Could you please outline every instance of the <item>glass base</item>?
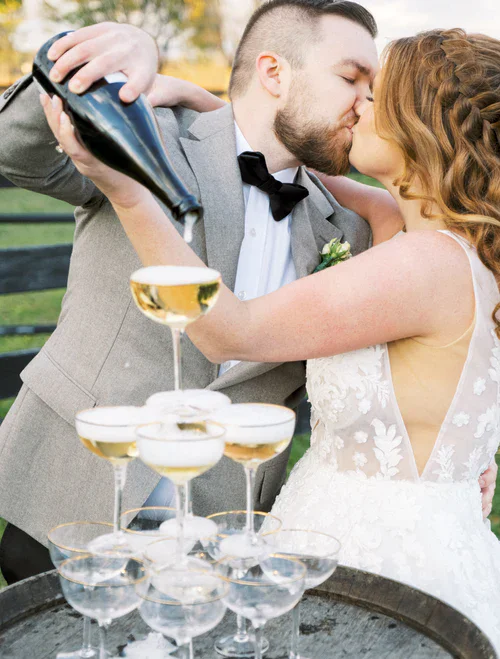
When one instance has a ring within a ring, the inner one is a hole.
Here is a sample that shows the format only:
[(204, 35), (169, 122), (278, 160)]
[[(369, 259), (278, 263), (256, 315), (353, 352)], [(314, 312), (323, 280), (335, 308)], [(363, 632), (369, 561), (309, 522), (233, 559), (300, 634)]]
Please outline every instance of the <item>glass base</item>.
[[(240, 639), (237, 634), (229, 636), (223, 637), (216, 641), (214, 647), (217, 653), (225, 657), (229, 657), (238, 659), (249, 658), (253, 658), (255, 655), (254, 644), (251, 637), (247, 634), (246, 634)], [(266, 638), (262, 638), (261, 652), (264, 654), (269, 650), (269, 643)]]
[(142, 639), (128, 643), (122, 651), (120, 656), (129, 659), (143, 659), (146, 657), (149, 659), (165, 659), (176, 650), (176, 646), (169, 642), (162, 634), (156, 632), (152, 632)]
[(57, 654), (55, 659), (96, 659), (99, 655), (99, 651), (96, 647), (89, 650), (84, 650), (82, 647), (78, 650), (67, 652), (64, 651)]
[(100, 535), (91, 541), (87, 546), (88, 551), (96, 555), (101, 555), (105, 556), (111, 554), (127, 558), (131, 558), (137, 555), (137, 547), (132, 546), (129, 542), (127, 535), (123, 532)]
[[(213, 521), (200, 516), (187, 515), (184, 520), (184, 535), (186, 539), (190, 539), (195, 542), (202, 539), (211, 537), (216, 535), (218, 530), (217, 524)], [(172, 518), (162, 523), (159, 529), (160, 533), (164, 534), (170, 537), (177, 537), (177, 522), (175, 518)]]

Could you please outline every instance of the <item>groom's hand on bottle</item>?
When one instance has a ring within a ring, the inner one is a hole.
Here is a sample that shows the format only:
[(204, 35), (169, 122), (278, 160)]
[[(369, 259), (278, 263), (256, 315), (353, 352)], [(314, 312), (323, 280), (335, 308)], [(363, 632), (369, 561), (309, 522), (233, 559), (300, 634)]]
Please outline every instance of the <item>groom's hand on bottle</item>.
[(71, 71), (80, 66), (83, 66), (70, 80), (69, 89), (75, 93), (82, 93), (98, 80), (111, 73), (122, 72), (128, 77), (128, 82), (120, 89), (120, 98), (125, 102), (132, 102), (142, 93), (147, 93), (153, 86), (159, 63), (159, 55), (157, 46), (153, 38), (144, 31), (132, 25), (104, 22), (79, 29), (66, 35), (54, 43), (47, 54), (55, 63), (50, 76), (56, 82), (63, 80)]
[(496, 482), (498, 471), (498, 467), (495, 461), (493, 461), (490, 466), (481, 476), (479, 480), (479, 484), (481, 488), (482, 503), (483, 517), (486, 519), (490, 514), (492, 510), (492, 504), (496, 486)]

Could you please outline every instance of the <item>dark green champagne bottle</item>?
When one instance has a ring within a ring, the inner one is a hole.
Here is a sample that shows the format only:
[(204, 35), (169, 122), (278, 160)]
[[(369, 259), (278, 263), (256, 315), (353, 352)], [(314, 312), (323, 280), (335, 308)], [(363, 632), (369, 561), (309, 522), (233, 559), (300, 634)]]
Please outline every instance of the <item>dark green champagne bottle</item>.
[(68, 84), (78, 69), (73, 70), (61, 83), (54, 83), (49, 76), (54, 63), (46, 56), (52, 44), (68, 32), (64, 32), (53, 37), (40, 48), (33, 63), (33, 77), (50, 97), (55, 94), (61, 98), (65, 111), (71, 119), (80, 140), (93, 155), (107, 165), (129, 176), (145, 186), (163, 202), (171, 212), (174, 218), (184, 224), (184, 237), (187, 242), (191, 241), (193, 225), (202, 213), (202, 207), (194, 195), (190, 193), (175, 171), (167, 155), (152, 107), (143, 95), (131, 103), (125, 103), (119, 97), (120, 90), (127, 78), (121, 73), (114, 73), (96, 82), (81, 95), (69, 91)]

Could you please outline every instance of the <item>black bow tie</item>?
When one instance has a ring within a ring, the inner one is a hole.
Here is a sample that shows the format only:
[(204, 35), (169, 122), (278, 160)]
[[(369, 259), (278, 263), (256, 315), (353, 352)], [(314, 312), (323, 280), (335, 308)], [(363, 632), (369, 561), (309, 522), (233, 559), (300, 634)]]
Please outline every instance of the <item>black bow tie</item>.
[(308, 196), (309, 192), (306, 188), (298, 184), (290, 183), (283, 183), (274, 178), (269, 172), (266, 163), (264, 155), (259, 152), (253, 152), (247, 151), (242, 153), (238, 156), (238, 160), (242, 179), (245, 183), (255, 186), (269, 195), (271, 212), (275, 221), (279, 221), (285, 218), (292, 211), (296, 204)]

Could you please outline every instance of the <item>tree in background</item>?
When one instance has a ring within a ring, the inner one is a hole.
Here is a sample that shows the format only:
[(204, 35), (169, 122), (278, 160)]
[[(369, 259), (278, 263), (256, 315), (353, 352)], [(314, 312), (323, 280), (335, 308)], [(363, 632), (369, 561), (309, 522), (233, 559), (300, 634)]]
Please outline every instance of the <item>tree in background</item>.
[(207, 50), (220, 48), (220, 18), (217, 0), (75, 0), (61, 3), (60, 0), (45, 0), (47, 15), (51, 20), (62, 20), (77, 27), (81, 27), (104, 21), (109, 21), (132, 24), (148, 32), (156, 41), (162, 55), (162, 59), (166, 59), (171, 42), (181, 34), (186, 45), (202, 50)]
[(206, 52), (215, 51), (222, 52), (222, 44), (221, 31), (223, 20), (220, 9), (220, 4), (219, 0), (185, 0), (187, 8), (186, 22), (186, 26), (189, 32), (190, 43), (197, 49), (202, 52)]
[(13, 77), (14, 73), (19, 69), (21, 58), (19, 54), (13, 49), (10, 37), (17, 27), (22, 17), (22, 0), (0, 0), (0, 87), (8, 86)]

